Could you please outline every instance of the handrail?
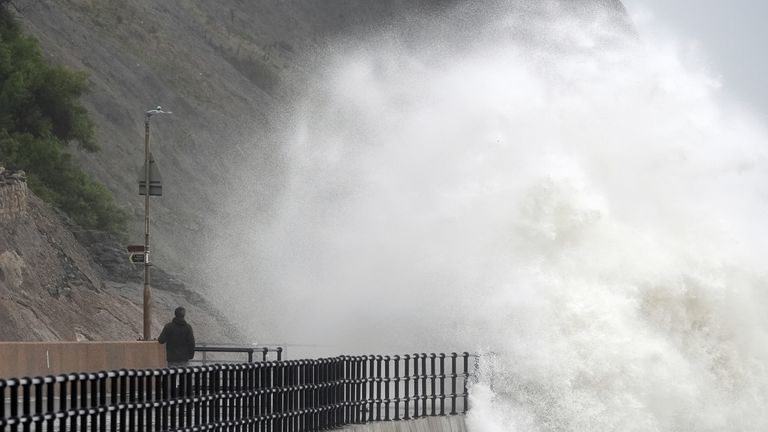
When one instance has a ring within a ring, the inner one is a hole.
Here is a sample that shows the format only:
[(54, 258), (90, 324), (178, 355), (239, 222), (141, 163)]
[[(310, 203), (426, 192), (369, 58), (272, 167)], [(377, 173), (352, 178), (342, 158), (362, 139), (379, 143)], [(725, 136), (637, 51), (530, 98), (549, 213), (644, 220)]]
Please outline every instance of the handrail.
[(282, 360), (283, 347), (263, 347), (243, 345), (229, 345), (197, 344), (195, 347), (195, 352), (208, 353), (208, 352), (219, 353), (241, 353), (248, 354), (248, 363), (252, 363), (254, 360), (254, 354), (259, 353), (262, 355), (262, 361), (267, 361), (269, 352), (275, 353), (278, 361)]

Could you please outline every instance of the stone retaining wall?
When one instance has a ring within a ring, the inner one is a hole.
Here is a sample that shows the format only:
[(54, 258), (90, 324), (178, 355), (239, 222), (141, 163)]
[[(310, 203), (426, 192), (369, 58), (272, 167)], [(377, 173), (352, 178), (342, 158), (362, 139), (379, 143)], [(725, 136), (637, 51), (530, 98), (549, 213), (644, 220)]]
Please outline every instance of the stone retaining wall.
[(25, 175), (23, 171), (13, 172), (0, 167), (0, 223), (5, 223), (12, 222), (26, 216), (27, 208), (27, 187)]

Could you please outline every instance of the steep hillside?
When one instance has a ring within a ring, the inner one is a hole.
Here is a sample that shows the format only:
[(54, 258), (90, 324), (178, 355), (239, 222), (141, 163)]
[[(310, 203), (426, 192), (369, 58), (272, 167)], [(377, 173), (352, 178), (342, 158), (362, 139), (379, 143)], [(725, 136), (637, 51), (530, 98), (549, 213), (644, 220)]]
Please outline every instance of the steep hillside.
[[(180, 273), (203, 263), (194, 262), (193, 254), (177, 252), (201, 249), (210, 230), (218, 229), (210, 218), (223, 191), (251, 182), (257, 190), (273, 190), (271, 182), (279, 182), (279, 152), (275, 145), (267, 140), (271, 112), (292, 95), (305, 71), (304, 54), (322, 50), (327, 36), (349, 29), (375, 26), (413, 2), (401, 0), (378, 2), (346, 0), (330, 1), (252, 2), (229, 0), (213, 2), (181, 0), (164, 1), (80, 0), (21, 0), (12, 2), (26, 29), (39, 39), (47, 55), (56, 62), (90, 74), (91, 92), (85, 103), (98, 126), (96, 140), (103, 148), (98, 154), (77, 154), (86, 167), (115, 193), (118, 202), (126, 204), (132, 212), (133, 238), (140, 238), (142, 202), (137, 193), (137, 174), (143, 160), (143, 112), (160, 104), (175, 115), (153, 121), (153, 152), (161, 168), (165, 184), (165, 196), (155, 201), (155, 239), (158, 261)], [(263, 166), (249, 178), (232, 178), (227, 169), (245, 155), (262, 154)]]
[[(142, 303), (141, 269), (129, 264), (122, 249), (104, 234), (80, 231), (61, 214), (27, 191), (22, 173), (9, 173), (0, 168), (0, 259), (0, 340), (135, 340), (140, 338), (142, 329)], [(162, 271), (156, 273), (153, 334), (158, 335), (161, 327), (172, 315), (173, 309), (179, 305), (185, 306), (201, 340), (233, 340), (238, 336), (204, 299), (188, 291)], [(88, 250), (83, 243), (98, 250)]]

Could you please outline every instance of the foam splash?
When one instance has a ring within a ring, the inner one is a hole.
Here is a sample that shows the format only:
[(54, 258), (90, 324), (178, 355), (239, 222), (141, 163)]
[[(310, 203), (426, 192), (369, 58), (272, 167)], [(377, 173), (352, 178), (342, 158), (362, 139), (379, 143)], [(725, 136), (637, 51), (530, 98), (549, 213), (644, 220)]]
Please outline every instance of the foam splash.
[[(499, 16), (453, 49), (386, 35), (338, 48), (292, 120), (296, 132), (289, 146), (285, 192), (266, 217), (249, 218), (261, 204), (236, 195), (243, 218), (236, 226), (237, 238), (227, 239), (226, 269), (231, 286), (256, 286), (230, 305), (259, 337), (334, 344), (359, 351), (467, 349), (496, 353), (485, 362), (481, 381), (473, 390), (474, 410), (467, 420), (472, 431), (761, 430), (768, 428), (768, 357), (766, 263), (768, 196), (765, 126), (723, 99), (715, 79), (681, 61), (674, 48), (647, 35), (629, 36), (596, 17), (585, 21), (549, 11), (536, 17)], [(522, 27), (541, 37), (505, 37)]]

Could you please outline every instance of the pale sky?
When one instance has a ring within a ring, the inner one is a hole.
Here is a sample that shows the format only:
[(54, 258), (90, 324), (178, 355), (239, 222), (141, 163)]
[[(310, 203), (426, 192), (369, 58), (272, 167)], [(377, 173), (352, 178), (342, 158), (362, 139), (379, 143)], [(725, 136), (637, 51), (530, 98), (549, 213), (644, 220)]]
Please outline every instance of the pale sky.
[(721, 78), (723, 89), (734, 97), (752, 105), (768, 123), (768, 0), (623, 0), (631, 15), (642, 18), (646, 25), (655, 26), (667, 33), (696, 44), (709, 63), (713, 72)]

